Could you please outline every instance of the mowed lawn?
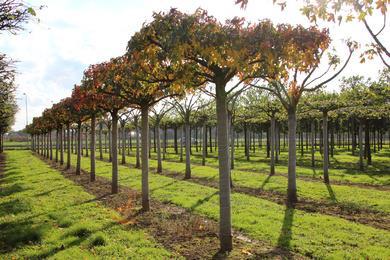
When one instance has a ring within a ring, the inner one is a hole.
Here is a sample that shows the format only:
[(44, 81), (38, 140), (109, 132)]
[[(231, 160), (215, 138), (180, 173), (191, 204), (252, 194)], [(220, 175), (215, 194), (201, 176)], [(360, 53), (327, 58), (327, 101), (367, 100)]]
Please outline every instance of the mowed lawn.
[[(351, 258), (355, 259), (362, 258), (387, 259), (390, 255), (390, 232), (365, 225), (356, 223), (337, 217), (314, 213), (310, 213), (295, 209), (290, 209), (267, 200), (239, 193), (233, 193), (231, 197), (232, 201), (232, 209), (233, 227), (247, 234), (251, 238), (267, 242), (277, 247), (282, 247), (309, 257), (320, 258)], [(151, 196), (155, 199), (165, 202), (169, 202), (218, 221), (219, 213), (219, 206), (218, 189), (182, 180), (178, 180), (151, 172), (150, 179)], [(141, 170), (119, 165), (119, 180), (120, 184), (139, 190), (141, 189)], [(111, 179), (111, 164), (103, 161), (96, 161), (97, 175)], [(82, 157), (82, 167), (85, 171), (89, 171), (89, 158)], [(73, 154), (72, 158), (73, 164), (76, 158)]]
[(114, 211), (104, 207), (94, 200), (93, 196), (83, 191), (81, 187), (66, 179), (57, 171), (51, 168), (41, 160), (35, 157), (28, 151), (7, 151), (5, 164), (0, 181), (0, 259), (92, 259), (96, 258), (119, 259), (129, 258), (134, 259), (166, 259), (174, 257), (169, 252), (154, 241), (152, 237), (141, 230), (131, 226), (119, 224), (121, 217)]
[[(298, 197), (335, 204), (352, 209), (367, 209), (380, 212), (384, 212), (390, 214), (390, 191), (347, 185), (342, 185), (336, 184), (326, 185), (322, 182), (299, 179), (297, 179)], [(235, 186), (256, 189), (261, 189), (267, 191), (276, 191), (286, 195), (287, 180), (286, 176), (275, 175), (271, 177), (267, 174), (260, 172), (246, 170), (242, 171), (235, 169), (232, 173), (232, 179)], [(193, 164), (191, 168), (192, 176), (198, 178), (212, 182), (218, 182), (219, 176), (218, 168), (211, 166), (202, 166), (198, 164)], [(169, 171), (182, 173), (184, 179), (185, 165), (186, 164), (174, 161), (163, 161), (163, 169)], [(135, 166), (135, 156), (126, 156), (126, 161)], [(150, 163), (150, 167), (157, 167), (157, 160), (151, 158)], [(104, 154), (104, 158), (108, 160), (108, 154)], [(333, 169), (329, 172), (332, 176)], [(255, 165), (258, 162), (250, 162)], [(121, 156), (119, 156), (119, 161), (121, 160)]]

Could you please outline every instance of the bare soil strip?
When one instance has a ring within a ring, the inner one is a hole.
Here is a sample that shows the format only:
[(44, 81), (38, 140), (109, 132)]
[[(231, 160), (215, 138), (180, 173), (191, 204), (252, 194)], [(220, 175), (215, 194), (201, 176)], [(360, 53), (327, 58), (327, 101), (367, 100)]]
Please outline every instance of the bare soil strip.
[[(383, 212), (363, 208), (359, 208), (341, 204), (336, 202), (332, 203), (321, 200), (314, 200), (300, 197), (298, 202), (295, 206), (295, 208), (301, 210), (312, 213), (317, 213), (339, 217), (351, 221), (386, 230), (390, 230), (390, 216)], [(238, 192), (268, 200), (282, 205), (286, 205), (286, 195), (279, 192), (253, 188), (239, 186), (235, 185), (232, 189), (232, 192)], [(193, 175), (191, 179), (184, 179), (183, 173), (164, 170), (161, 175), (184, 181), (191, 182), (215, 188), (219, 187), (218, 181), (213, 181), (207, 178), (195, 177)], [(133, 166), (131, 163), (125, 163), (129, 166)], [(108, 162), (105, 158), (103, 161)], [(156, 170), (155, 168), (151, 167), (151, 169)]]
[(242, 233), (234, 231), (234, 251), (228, 256), (218, 254), (219, 245), (218, 234), (218, 224), (217, 222), (190, 212), (182, 208), (169, 203), (164, 203), (151, 199), (151, 211), (147, 212), (142, 212), (140, 202), (140, 193), (127, 187), (121, 186), (118, 194), (111, 195), (111, 185), (110, 181), (104, 178), (97, 176), (95, 182), (90, 182), (88, 172), (83, 171), (81, 175), (75, 175), (75, 168), (65, 171), (62, 166), (41, 157), (39, 157), (54, 168), (62, 172), (64, 176), (84, 188), (88, 193), (92, 194), (105, 206), (114, 209), (124, 217), (117, 221), (123, 224), (128, 224), (135, 225), (145, 230), (150, 234), (160, 243), (168, 249), (175, 253), (183, 256), (188, 259), (222, 259), (226, 258), (243, 259), (262, 259), (266, 258), (279, 259), (303, 259), (306, 258), (283, 248), (275, 247), (267, 243), (250, 239)]

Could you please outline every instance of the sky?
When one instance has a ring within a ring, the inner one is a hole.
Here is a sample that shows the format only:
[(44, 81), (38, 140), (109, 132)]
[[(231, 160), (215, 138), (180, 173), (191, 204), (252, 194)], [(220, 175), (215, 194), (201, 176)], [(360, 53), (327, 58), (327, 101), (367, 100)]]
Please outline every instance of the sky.
[[(26, 109), (25, 100), (27, 96), (27, 115), (29, 124), (33, 117), (40, 115), (44, 109), (70, 95), (74, 85), (80, 82), (84, 70), (88, 65), (98, 63), (120, 55), (124, 54), (127, 43), (133, 34), (139, 30), (144, 22), (151, 21), (153, 12), (168, 11), (172, 6), (184, 12), (194, 12), (199, 6), (222, 21), (237, 16), (246, 18), (246, 20), (255, 22), (262, 19), (269, 19), (276, 23), (285, 23), (310, 25), (308, 21), (299, 11), (298, 3), (303, 1), (288, 0), (287, 8), (283, 12), (269, 0), (251, 0), (245, 10), (234, 4), (234, 0), (116, 0), (51, 0), (35, 0), (27, 2), (34, 6), (46, 6), (36, 14), (40, 21), (27, 24), (25, 30), (17, 35), (3, 33), (0, 38), (0, 52), (5, 53), (17, 61), (17, 95), (19, 108), (13, 130), (19, 130), (24, 128), (26, 124)], [(355, 22), (340, 26), (322, 22), (319, 26), (329, 28), (333, 46), (342, 58), (347, 52), (343, 39), (351, 38), (364, 44), (370, 38), (362, 23)], [(383, 66), (379, 58), (361, 65), (358, 60), (359, 55), (355, 54), (349, 65), (340, 77), (359, 74), (374, 78)], [(337, 89), (337, 82), (333, 82), (329, 89)], [(388, 25), (383, 35), (389, 35)], [(381, 25), (381, 20), (373, 22), (373, 24)], [(387, 45), (390, 39), (386, 39)]]

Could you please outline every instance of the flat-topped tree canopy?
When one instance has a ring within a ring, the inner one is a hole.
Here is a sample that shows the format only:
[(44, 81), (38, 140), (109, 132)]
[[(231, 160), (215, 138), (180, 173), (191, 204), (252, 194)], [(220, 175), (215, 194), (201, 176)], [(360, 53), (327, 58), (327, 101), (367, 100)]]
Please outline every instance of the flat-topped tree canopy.
[(85, 105), (87, 105), (90, 112), (106, 111), (107, 112), (118, 111), (126, 106), (125, 100), (123, 100), (119, 95), (122, 87), (119, 83), (119, 78), (117, 70), (120, 63), (120, 58), (112, 58), (109, 62), (105, 62), (98, 64), (91, 65), (84, 71), (84, 75), (82, 81), (82, 94), (86, 99)]

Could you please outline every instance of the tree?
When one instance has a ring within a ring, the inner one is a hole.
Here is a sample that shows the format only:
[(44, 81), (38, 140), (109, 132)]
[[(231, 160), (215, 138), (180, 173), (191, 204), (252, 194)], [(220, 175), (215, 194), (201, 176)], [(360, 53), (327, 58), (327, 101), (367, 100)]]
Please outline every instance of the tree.
[(214, 17), (208, 15), (206, 11), (199, 9), (192, 15), (183, 14), (173, 8), (168, 14), (158, 14), (155, 18), (159, 23), (161, 27), (166, 26), (170, 36), (166, 37), (168, 41), (159, 40), (158, 43), (164, 50), (170, 50), (171, 60), (178, 60), (183, 64), (188, 64), (197, 69), (196, 74), (200, 82), (204, 81), (209, 82), (214, 84), (215, 90), (217, 117), (218, 147), (219, 169), (220, 211), (220, 238), (221, 252), (232, 251), (231, 216), (230, 193), (230, 173), (229, 156), (227, 99), (227, 95), (239, 87), (243, 80), (239, 82), (229, 90), (226, 89), (227, 83), (235, 77), (238, 73), (246, 68), (249, 54), (246, 50), (246, 42), (242, 38), (243, 20), (239, 19), (234, 19), (223, 24), (219, 23)]
[[(17, 0), (5, 0), (0, 3), (0, 32), (5, 31), (15, 34), (19, 31), (24, 30), (23, 25), (31, 20), (36, 16), (36, 12), (34, 8), (30, 6), (23, 1)], [(37, 9), (42, 9), (44, 6), (41, 6)]]
[(112, 58), (110, 61), (94, 65), (90, 65), (85, 74), (83, 81), (89, 83), (84, 85), (86, 93), (97, 99), (93, 103), (102, 111), (110, 113), (111, 117), (111, 126), (112, 130), (111, 139), (112, 167), (112, 194), (118, 193), (119, 189), (118, 178), (118, 149), (117, 145), (118, 133), (118, 123), (119, 117), (118, 112), (126, 105), (123, 99), (119, 95), (121, 88), (120, 81), (117, 74), (118, 70), (121, 65), (121, 61), (120, 58)]
[[(388, 47), (385, 43), (384, 36), (384, 32), (387, 24), (386, 23), (387, 14), (390, 3), (390, 1), (386, 0), (365, 1), (363, 0), (305, 0), (301, 9), (302, 14), (306, 16), (311, 22), (316, 24), (317, 20), (320, 19), (329, 22), (338, 23), (339, 25), (345, 22), (357, 21), (362, 22), (373, 41), (373, 42), (365, 47), (367, 48), (361, 55), (361, 62), (365, 62), (365, 56), (371, 59), (377, 54), (388, 69), (390, 66), (389, 62), (390, 54)], [(375, 32), (374, 26), (369, 21), (369, 16), (383, 17), (383, 23), (379, 30)], [(282, 10), (285, 8), (287, 1), (283, 0), (273, 0), (273, 2), (281, 6)], [(236, 4), (240, 4), (243, 9), (248, 4), (248, 0), (236, 0)]]
[(340, 99), (339, 99), (337, 93), (332, 93), (320, 92), (310, 96), (306, 100), (308, 108), (319, 110), (322, 114), (322, 118), (323, 126), (322, 124), (323, 134), (323, 176), (325, 184), (329, 184), (329, 148), (328, 125), (328, 120), (329, 112), (340, 108), (343, 106)]
[(153, 118), (156, 131), (157, 139), (157, 173), (161, 173), (162, 171), (162, 167), (161, 148), (161, 132), (160, 125), (161, 121), (166, 114), (173, 108), (169, 107), (169, 103), (164, 103), (158, 108), (155, 107), (151, 108), (152, 115), (153, 113)]
[[(343, 71), (350, 59), (357, 45), (349, 42), (348, 41), (349, 54), (347, 59), (341, 67), (336, 68), (340, 61), (338, 57), (325, 51), (329, 48), (330, 40), (327, 30), (319, 30), (315, 27), (305, 28), (299, 25), (294, 27), (285, 23), (274, 28), (270, 22), (266, 22), (255, 27), (248, 34), (248, 41), (253, 49), (251, 53), (255, 53), (257, 67), (251, 76), (267, 82), (267, 86), (257, 84), (257, 79), (252, 86), (261, 89), (269, 91), (279, 99), (288, 114), (288, 135), (289, 145), (287, 202), (290, 206), (297, 202), (296, 173), (296, 112), (299, 101), (304, 92), (311, 92), (319, 89), (334, 79)], [(326, 52), (329, 56), (329, 64), (327, 70), (318, 76), (314, 76), (320, 65), (322, 58)], [(269, 52), (259, 51), (264, 45), (269, 47)], [(264, 35), (266, 32), (269, 36), (268, 40), (264, 42)], [(334, 74), (328, 75), (333, 67), (333, 70), (338, 69)]]
[[(171, 103), (174, 107), (176, 111), (182, 118), (184, 124), (185, 140), (185, 154), (186, 162), (185, 175), (185, 179), (191, 179), (191, 165), (190, 160), (191, 150), (190, 152), (191, 146), (191, 139), (190, 122), (191, 114), (200, 108), (203, 104), (200, 102), (201, 96), (198, 94), (187, 95), (181, 99), (174, 99), (172, 103)], [(182, 138), (180, 142), (183, 142)]]

